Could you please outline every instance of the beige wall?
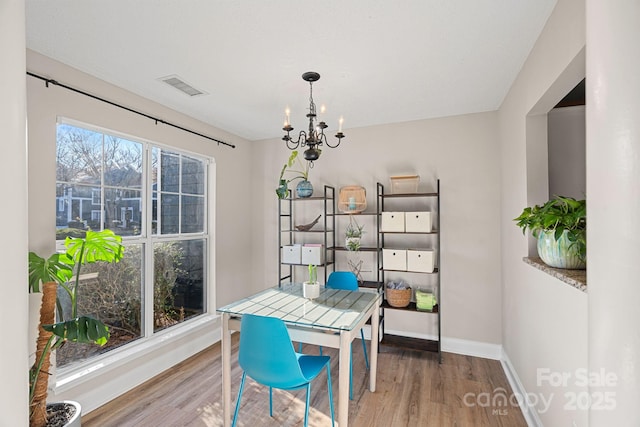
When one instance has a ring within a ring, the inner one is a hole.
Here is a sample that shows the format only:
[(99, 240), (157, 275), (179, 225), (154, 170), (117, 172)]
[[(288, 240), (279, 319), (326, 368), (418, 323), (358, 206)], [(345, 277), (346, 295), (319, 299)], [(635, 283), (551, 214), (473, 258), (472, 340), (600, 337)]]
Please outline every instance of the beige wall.
[(2, 58), (0, 69), (0, 126), (2, 130), (2, 151), (5, 161), (0, 169), (0, 178), (4, 184), (3, 197), (5, 208), (0, 211), (0, 221), (3, 225), (4, 246), (1, 253), (3, 258), (2, 303), (0, 310), (0, 324), (4, 325), (3, 332), (3, 344), (0, 353), (0, 377), (2, 381), (0, 388), (0, 426), (24, 426), (28, 424), (28, 353), (27, 328), (22, 326), (28, 324), (27, 263), (27, 200), (25, 196), (27, 187), (26, 150), (26, 97), (24, 69), (25, 65), (25, 6), (23, 0), (0, 2), (0, 54)]
[(557, 195), (568, 196), (578, 199), (584, 199), (586, 195), (586, 140), (585, 105), (555, 108), (548, 113), (548, 138), (549, 190), (549, 196)]
[(637, 42), (640, 38), (640, 28), (637, 24), (637, 18), (640, 14), (640, 3), (632, 1), (605, 2), (588, 0), (587, 5), (587, 143), (587, 171), (589, 263), (589, 367), (592, 372), (603, 371), (618, 378), (610, 384), (599, 383), (589, 391), (601, 396), (605, 393), (614, 398), (615, 410), (603, 410), (602, 406), (590, 410), (590, 425), (595, 427), (606, 426), (640, 426), (640, 411), (637, 406), (640, 399), (640, 311), (637, 306), (640, 299), (640, 229), (638, 219), (640, 215), (640, 114), (639, 83), (640, 59), (637, 53)]
[[(547, 381), (539, 380), (538, 369), (546, 369), (555, 373), (573, 373), (577, 369), (587, 369), (587, 295), (525, 264), (521, 259), (529, 254), (528, 240), (512, 221), (525, 206), (545, 201), (548, 197), (546, 137), (546, 113), (585, 76), (584, 54), (585, 38), (585, 8), (583, 0), (560, 0), (524, 66), (499, 110), (502, 198), (501, 219), (503, 291), (503, 342), (505, 353), (526, 392), (551, 400), (551, 406), (544, 413), (534, 414), (544, 425), (587, 425), (587, 410), (565, 410), (565, 392), (585, 393), (587, 389), (576, 384), (575, 377), (569, 380), (566, 387), (555, 387)], [(544, 405), (540, 404), (535, 409), (542, 410)]]
[[(378, 181), (389, 187), (389, 175), (407, 173), (420, 174), (420, 190), (434, 190), (436, 177), (441, 180), (442, 276), (442, 332), (445, 339), (443, 344), (447, 349), (447, 338), (452, 346), (456, 340), (500, 345), (501, 317), (499, 219), (499, 166), (496, 112), (469, 115), (345, 130), (347, 136), (337, 149), (325, 148), (310, 174), (310, 179), (317, 189), (328, 183), (338, 188), (347, 185), (363, 185), (367, 191), (368, 210), (375, 211), (375, 188)], [(255, 217), (256, 229), (264, 231), (255, 235), (253, 258), (258, 272), (266, 272), (266, 278), (258, 277), (254, 282), (264, 287), (273, 284), (277, 277), (277, 199), (274, 192), (280, 170), (290, 153), (281, 139), (256, 142), (253, 159), (256, 205)], [(432, 317), (414, 313), (401, 315), (390, 311), (386, 327), (415, 336), (435, 333)], [(375, 225), (364, 220), (367, 225), (365, 238), (375, 242)], [(305, 219), (314, 219), (316, 212), (307, 212)], [(343, 232), (338, 232), (338, 240), (343, 241)], [(301, 120), (305, 117), (292, 117), (292, 121)], [(374, 261), (369, 259), (369, 271)], [(337, 268), (347, 268), (344, 263)]]

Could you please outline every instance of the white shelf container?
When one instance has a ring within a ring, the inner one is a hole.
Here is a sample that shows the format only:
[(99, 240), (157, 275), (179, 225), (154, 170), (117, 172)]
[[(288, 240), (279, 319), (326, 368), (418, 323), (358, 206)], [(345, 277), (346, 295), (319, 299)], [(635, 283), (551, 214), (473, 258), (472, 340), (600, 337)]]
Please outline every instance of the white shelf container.
[(434, 251), (428, 250), (407, 250), (407, 270), (409, 271), (416, 272), (433, 273), (434, 269)]
[(322, 245), (302, 245), (301, 259), (301, 263), (305, 265), (322, 265), (324, 262), (324, 249)]
[(381, 232), (405, 232), (405, 212), (382, 212), (381, 225)]
[(390, 270), (407, 271), (407, 250), (403, 249), (388, 249), (386, 248), (382, 250), (383, 262), (383, 266), (385, 270)]
[(431, 212), (427, 211), (420, 212), (405, 212), (405, 232), (423, 232), (428, 233), (432, 231), (432, 225)]
[(286, 264), (301, 264), (302, 245), (298, 244), (293, 245), (289, 245), (283, 246), (282, 251), (282, 262)]

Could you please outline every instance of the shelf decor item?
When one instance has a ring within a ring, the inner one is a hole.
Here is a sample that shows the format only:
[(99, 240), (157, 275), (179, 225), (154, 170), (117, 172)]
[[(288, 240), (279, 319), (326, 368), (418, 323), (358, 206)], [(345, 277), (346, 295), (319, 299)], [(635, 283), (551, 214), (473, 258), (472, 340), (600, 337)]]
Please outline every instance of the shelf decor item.
[(435, 294), (431, 292), (423, 291), (420, 289), (416, 289), (416, 305), (418, 310), (431, 312), (437, 303)]
[(366, 195), (366, 191), (364, 187), (352, 185), (353, 186), (347, 186), (341, 187), (339, 194), (338, 208), (341, 212), (349, 214), (355, 214), (363, 212), (367, 208)]
[(540, 206), (526, 207), (520, 215), (514, 219), (525, 234), (528, 228), (537, 240), (538, 255), (549, 267), (569, 269), (586, 269), (586, 200), (577, 200), (570, 197), (557, 196)]
[(311, 228), (317, 224), (322, 215), (320, 214), (310, 223), (307, 224), (297, 225), (294, 227), (299, 231), (307, 231), (311, 230)]
[(419, 175), (396, 175), (390, 177), (391, 183), (391, 194), (406, 194), (417, 193), (418, 189), (419, 179)]
[(288, 193), (288, 185), (287, 180), (283, 179), (279, 179), (279, 184), (275, 191), (279, 199), (283, 199), (287, 197)]
[(394, 282), (391, 281), (387, 283), (386, 298), (390, 306), (400, 308), (408, 306), (410, 302), (412, 294), (412, 289), (404, 281)]
[[(287, 163), (284, 164), (281, 170), (279, 178), (279, 184), (275, 191), (279, 199), (285, 199), (288, 195), (288, 183), (289, 183), (297, 179), (301, 179), (296, 188), (296, 193), (298, 197), (310, 197), (313, 193), (313, 186), (308, 180), (309, 174), (309, 170), (311, 166), (311, 162), (307, 161), (303, 162), (298, 156), (298, 151), (294, 150), (289, 157)], [(293, 174), (293, 177), (289, 178), (284, 177), (286, 173)]]
[(312, 196), (313, 192), (313, 187), (310, 181), (306, 180), (302, 180), (297, 184), (296, 189), (296, 193), (297, 197), (302, 198), (307, 198)]
[(346, 229), (345, 236), (345, 245), (348, 251), (359, 251), (361, 247), (361, 238), (364, 233), (363, 229), (364, 225), (358, 224), (354, 217), (350, 215), (350, 222)]
[(303, 297), (310, 299), (314, 299), (319, 296), (320, 286), (317, 280), (317, 266), (310, 264), (308, 266), (309, 276), (309, 280), (303, 283)]

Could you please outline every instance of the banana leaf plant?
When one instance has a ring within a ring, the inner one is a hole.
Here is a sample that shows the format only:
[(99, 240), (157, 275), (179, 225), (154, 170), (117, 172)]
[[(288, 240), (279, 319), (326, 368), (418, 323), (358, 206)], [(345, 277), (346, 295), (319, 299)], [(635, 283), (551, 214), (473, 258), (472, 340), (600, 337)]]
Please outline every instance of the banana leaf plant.
[[(99, 262), (118, 262), (123, 256), (124, 250), (121, 237), (116, 235), (110, 230), (96, 232), (88, 230), (84, 238), (66, 238), (65, 243), (66, 251), (62, 253), (55, 253), (45, 259), (33, 252), (29, 252), (29, 292), (43, 292), (40, 311), (39, 328), (34, 365), (30, 368), (29, 379), (30, 417), (30, 426), (35, 427), (47, 426), (46, 404), (51, 352), (67, 341), (91, 344), (105, 345), (109, 338), (109, 331), (107, 326), (99, 320), (88, 316), (78, 316), (77, 302), (80, 290), (81, 270), (84, 265)], [(69, 296), (71, 313), (64, 313), (57, 296), (58, 286)]]

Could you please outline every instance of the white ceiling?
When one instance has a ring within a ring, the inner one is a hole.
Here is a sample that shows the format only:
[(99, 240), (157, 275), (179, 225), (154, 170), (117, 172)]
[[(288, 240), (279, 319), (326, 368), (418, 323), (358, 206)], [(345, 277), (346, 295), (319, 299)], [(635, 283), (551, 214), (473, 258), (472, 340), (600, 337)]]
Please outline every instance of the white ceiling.
[[(26, 0), (27, 47), (176, 110), (252, 141), (281, 136), (285, 107), (291, 108), (291, 124), (299, 130), (304, 128), (310, 86), (300, 77), (304, 71), (320, 72), (321, 78), (314, 86), (314, 99), (319, 109), (324, 103), (330, 133), (335, 132), (340, 115), (348, 138), (348, 128), (497, 110), (556, 4), (556, 0), (288, 0), (108, 0)], [(176, 75), (206, 94), (192, 98), (157, 80), (168, 75)], [(64, 76), (47, 76), (73, 86)]]

